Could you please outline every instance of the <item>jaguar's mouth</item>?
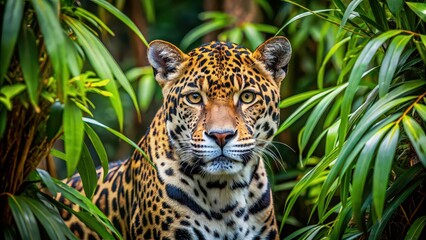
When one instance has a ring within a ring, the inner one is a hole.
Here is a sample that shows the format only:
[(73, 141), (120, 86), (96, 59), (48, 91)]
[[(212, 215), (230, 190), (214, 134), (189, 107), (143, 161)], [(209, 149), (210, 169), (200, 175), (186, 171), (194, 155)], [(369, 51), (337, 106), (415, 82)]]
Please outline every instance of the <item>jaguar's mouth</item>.
[(241, 170), (242, 166), (241, 161), (238, 161), (234, 159), (222, 155), (205, 162), (205, 163), (203, 167), (206, 172), (213, 174), (228, 174), (235, 173)]

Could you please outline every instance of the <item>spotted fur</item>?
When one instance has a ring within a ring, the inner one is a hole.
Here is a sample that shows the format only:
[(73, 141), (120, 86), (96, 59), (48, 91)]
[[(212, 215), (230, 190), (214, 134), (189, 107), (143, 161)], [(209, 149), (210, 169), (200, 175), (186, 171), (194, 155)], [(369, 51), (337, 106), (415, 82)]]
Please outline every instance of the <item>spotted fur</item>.
[[(260, 45), (253, 53), (245, 48), (232, 43), (212, 42), (185, 54), (172, 44), (162, 41), (152, 41), (148, 51), (148, 58), (154, 69), (156, 79), (162, 87), (164, 102), (139, 145), (152, 160), (153, 166), (137, 151), (126, 161), (111, 165), (104, 182), (100, 179), (93, 200), (126, 239), (278, 239), (278, 235), (271, 193), (262, 158), (262, 152), (277, 130), (279, 119), (279, 86), (286, 73), (291, 54), (291, 46), (285, 37), (275, 37)], [(79, 238), (94, 239), (99, 238), (74, 216), (64, 212), (63, 217), (72, 230)], [(83, 191), (79, 176), (75, 176), (67, 182), (79, 191)]]

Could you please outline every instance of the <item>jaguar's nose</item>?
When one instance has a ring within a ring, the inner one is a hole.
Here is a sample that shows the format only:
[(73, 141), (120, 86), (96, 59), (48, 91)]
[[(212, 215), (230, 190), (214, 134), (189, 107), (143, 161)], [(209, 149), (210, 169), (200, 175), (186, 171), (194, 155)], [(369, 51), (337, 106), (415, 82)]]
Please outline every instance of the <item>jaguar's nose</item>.
[(236, 131), (226, 130), (228, 131), (213, 131), (206, 133), (207, 136), (212, 139), (222, 148), (234, 137), (236, 136)]

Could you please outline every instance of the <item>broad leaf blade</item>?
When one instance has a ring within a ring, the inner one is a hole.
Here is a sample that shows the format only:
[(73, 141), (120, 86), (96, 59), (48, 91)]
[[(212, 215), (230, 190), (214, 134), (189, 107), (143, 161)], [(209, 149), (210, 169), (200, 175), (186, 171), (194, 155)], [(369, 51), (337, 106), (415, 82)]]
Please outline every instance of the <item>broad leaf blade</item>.
[(421, 234), (426, 224), (426, 216), (422, 216), (418, 218), (412, 223), (412, 224), (405, 237), (405, 240), (418, 239), (420, 239)]
[(423, 22), (426, 22), (426, 3), (414, 2), (406, 2), (406, 3), (409, 7), (416, 15), (420, 17)]
[(63, 118), (64, 139), (65, 151), (66, 155), (67, 175), (70, 176), (74, 173), (79, 161), (83, 145), (84, 129), (82, 118), (82, 111), (77, 107), (73, 101), (69, 101), (64, 105)]

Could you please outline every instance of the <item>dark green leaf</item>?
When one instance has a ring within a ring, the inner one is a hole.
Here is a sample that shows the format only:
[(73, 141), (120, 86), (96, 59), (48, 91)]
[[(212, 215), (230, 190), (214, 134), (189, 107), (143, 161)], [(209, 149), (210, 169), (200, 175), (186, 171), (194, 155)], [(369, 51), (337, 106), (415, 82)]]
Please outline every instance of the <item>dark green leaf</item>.
[(387, 0), (387, 3), (391, 12), (394, 14), (392, 15), (398, 16), (401, 11), (403, 8), (404, 0)]
[(95, 166), (93, 162), (93, 160), (87, 147), (84, 143), (83, 148), (80, 159), (77, 166), (77, 169), (80, 175), (82, 181), (85, 194), (87, 198), (92, 199), (94, 193), (96, 189), (98, 180)]
[(26, 203), (20, 199), (22, 198), (18, 196), (9, 195), (8, 200), (9, 206), (13, 216), (19, 232), (22, 239), (40, 239), (40, 235), (38, 225), (33, 213)]
[(426, 216), (421, 216), (414, 221), (408, 231), (405, 237), (405, 240), (420, 239), (421, 234), (426, 224)]
[(32, 6), (33, 6), (37, 16), (38, 24), (40, 27), (48, 54), (51, 59), (55, 74), (57, 80), (58, 96), (60, 100), (64, 100), (67, 94), (66, 87), (66, 83), (69, 79), (69, 72), (66, 64), (68, 63), (62, 60), (67, 58), (67, 43), (65, 34), (61, 26), (56, 10), (59, 6), (59, 2), (53, 3), (47, 1), (31, 0)]
[(400, 130), (399, 129), (399, 125), (395, 125), (387, 134), (381, 143), (377, 153), (376, 159), (374, 167), (373, 180), (373, 192), (372, 194), (373, 198), (374, 208), (379, 219), (381, 219), (386, 199), (386, 190), (388, 186), (388, 182), (391, 169), (399, 137)]
[(379, 75), (379, 96), (382, 97), (387, 93), (392, 80), (395, 76), (395, 74), (400, 57), (406, 45), (408, 44), (412, 37), (411, 35), (399, 35), (392, 40), (390, 45), (387, 50), (384, 58), (381, 65)]
[(106, 151), (102, 142), (99, 137), (93, 129), (86, 123), (85, 122), (84, 127), (85, 131), (87, 135), (92, 143), (98, 156), (100, 161), (103, 168), (103, 179), (105, 179), (107, 173), (109, 168), (108, 161), (108, 157)]
[(29, 96), (30, 101), (36, 110), (36, 112), (40, 112), (38, 105), (38, 94), (37, 96), (38, 88), (40, 67), (38, 61), (38, 55), (36, 41), (34, 34), (30, 28), (24, 27), (22, 31), (18, 47), (21, 66), (24, 79), (27, 87), (27, 91)]
[(363, 198), (365, 194), (365, 189), (368, 189), (365, 185), (373, 157), (375, 153), (376, 149), (378, 145), (381, 141), (383, 137), (394, 124), (394, 122), (380, 129), (366, 143), (362, 151), (359, 156), (359, 158), (355, 167), (353, 179), (353, 183), (352, 199), (354, 220), (356, 221), (357, 225), (360, 230), (365, 230), (365, 217), (362, 211), (363, 202)]
[(398, 194), (398, 197), (394, 198), (392, 202), (390, 202), (384, 211), (383, 214), (381, 221), (378, 221), (372, 226), (369, 238), (371, 240), (380, 239), (381, 234), (383, 230), (396, 209), (400, 207), (400, 206), (413, 192), (419, 185), (423, 183), (425, 179), (424, 178), (418, 179), (419, 180), (413, 182), (409, 185), (407, 187), (401, 194)]
[(3, 80), (9, 66), (10, 61), (15, 48), (16, 41), (18, 37), (20, 29), (23, 14), (24, 6), (24, 1), (17, 0), (13, 1), (10, 0), (5, 3), (2, 22), (1, 42), (0, 53), (1, 51), (0, 66), (0, 86), (3, 85)]
[(339, 143), (341, 147), (345, 141), (348, 125), (348, 117), (351, 110), (352, 106), (353, 99), (358, 89), (358, 86), (362, 76), (366, 70), (371, 60), (375, 55), (377, 51), (382, 45), (385, 41), (392, 37), (401, 33), (401, 30), (392, 30), (382, 34), (370, 41), (368, 43), (358, 57), (352, 70), (348, 81), (349, 84), (345, 92), (342, 104), (341, 111), (341, 122), (339, 132)]
[(64, 105), (63, 118), (64, 141), (66, 157), (67, 171), (67, 176), (71, 176), (74, 172), (79, 162), (82, 149), (83, 145), (84, 129), (82, 118), (82, 113), (80, 109), (75, 105), (73, 101), (69, 101)]
[(27, 197), (21, 197), (22, 201), (25, 201), (29, 207), (46, 231), (46, 232), (50, 239), (64, 239), (68, 238), (73, 239), (77, 239), (70, 230), (65, 224), (60, 216), (58, 211), (53, 209), (47, 206), (41, 202), (31, 198)]
[(53, 196), (55, 197), (57, 193), (57, 188), (51, 177), (47, 171), (38, 168), (36, 170), (39, 175), (41, 179), (48, 189)]

